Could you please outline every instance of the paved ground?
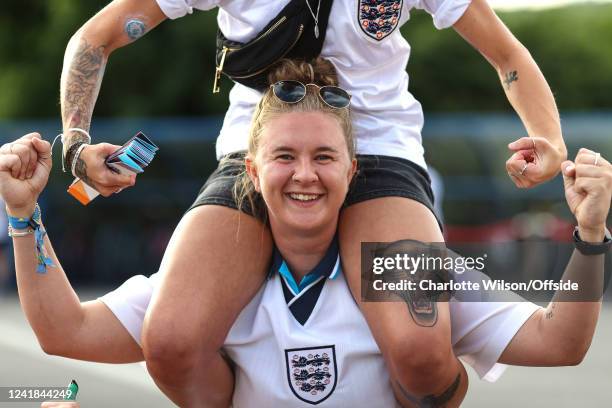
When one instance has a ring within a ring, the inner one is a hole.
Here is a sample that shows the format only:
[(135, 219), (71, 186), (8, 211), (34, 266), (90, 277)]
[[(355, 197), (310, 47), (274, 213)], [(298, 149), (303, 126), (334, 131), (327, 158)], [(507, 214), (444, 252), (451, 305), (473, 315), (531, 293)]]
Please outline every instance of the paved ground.
[[(79, 385), (78, 400), (83, 408), (112, 407), (131, 408), (141, 407), (152, 408), (173, 406), (158, 390), (141, 364), (116, 365), (84, 362), (46, 355), (42, 351), (20, 308), (16, 297), (0, 298), (0, 386), (67, 386), (74, 377)], [(36, 407), (41, 405), (28, 403), (10, 404), (0, 402), (0, 408), (14, 407), (25, 408)], [(82, 301), (96, 296), (81, 296)]]
[[(172, 406), (161, 394), (150, 379), (142, 365), (134, 364), (120, 366), (80, 362), (45, 355), (39, 348), (34, 336), (26, 322), (15, 297), (0, 297), (0, 386), (66, 386), (74, 377), (80, 385), (79, 400), (84, 408), (109, 407), (142, 407), (151, 408)], [(470, 372), (470, 390), (464, 406), (469, 408), (492, 407), (583, 407), (611, 407), (612, 402), (605, 392), (612, 386), (612, 353), (609, 348), (612, 343), (612, 305), (608, 304), (603, 310), (595, 338), (588, 356), (580, 366), (559, 368), (532, 368), (510, 367), (498, 382), (492, 384), (481, 381)], [(12, 407), (23, 408), (35, 407), (40, 405), (24, 403), (14, 404), (0, 403), (0, 408)]]

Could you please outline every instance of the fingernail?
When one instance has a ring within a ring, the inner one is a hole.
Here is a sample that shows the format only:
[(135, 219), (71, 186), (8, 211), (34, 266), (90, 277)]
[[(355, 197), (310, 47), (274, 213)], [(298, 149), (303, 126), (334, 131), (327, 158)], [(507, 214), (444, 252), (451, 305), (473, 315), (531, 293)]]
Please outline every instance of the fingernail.
[(565, 169), (566, 173), (568, 173), (572, 171), (575, 167), (574, 164), (572, 164), (568, 165)]

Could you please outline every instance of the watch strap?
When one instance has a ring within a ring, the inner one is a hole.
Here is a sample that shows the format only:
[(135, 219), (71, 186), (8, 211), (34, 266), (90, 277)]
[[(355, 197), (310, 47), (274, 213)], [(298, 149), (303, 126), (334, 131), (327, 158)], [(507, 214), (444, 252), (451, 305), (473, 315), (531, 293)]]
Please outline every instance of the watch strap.
[(584, 255), (599, 255), (608, 252), (612, 244), (612, 236), (610, 232), (606, 227), (605, 231), (605, 235), (604, 240), (600, 243), (585, 242), (581, 238), (579, 234), (579, 228), (575, 227), (573, 234), (573, 238), (576, 249)]

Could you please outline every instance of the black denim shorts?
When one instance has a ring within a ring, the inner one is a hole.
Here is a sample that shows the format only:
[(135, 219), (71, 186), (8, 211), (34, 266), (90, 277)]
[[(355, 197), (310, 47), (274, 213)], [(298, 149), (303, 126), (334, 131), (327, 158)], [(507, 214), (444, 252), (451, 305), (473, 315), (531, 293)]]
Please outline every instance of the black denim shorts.
[[(386, 197), (405, 197), (416, 201), (426, 206), (435, 216), (434, 205), (434, 199), (429, 175), (423, 168), (408, 160), (389, 156), (371, 155), (357, 155), (358, 165), (356, 174), (349, 189), (344, 205), (348, 206), (372, 199)], [(190, 209), (202, 205), (219, 205), (239, 209), (233, 194), (234, 185), (238, 176), (244, 173), (244, 154), (238, 153), (227, 156), (222, 160), (201, 189)], [(247, 200), (243, 202), (240, 210), (261, 219), (265, 205), (259, 196), (254, 202), (255, 210)], [(439, 225), (441, 220), (436, 215)]]

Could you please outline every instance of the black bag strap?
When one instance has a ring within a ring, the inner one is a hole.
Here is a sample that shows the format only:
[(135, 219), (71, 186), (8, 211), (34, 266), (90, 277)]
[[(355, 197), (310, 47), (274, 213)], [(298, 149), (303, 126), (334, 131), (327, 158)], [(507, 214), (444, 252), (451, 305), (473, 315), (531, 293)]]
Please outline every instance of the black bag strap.
[[(283, 17), (287, 18), (291, 18), (300, 13), (307, 11), (306, 0), (291, 0), (272, 20), (253, 37), (253, 39), (257, 39), (267, 32), (278, 23), (278, 20)], [(217, 47), (225, 45), (228, 46), (235, 46), (237, 47), (248, 46), (252, 40), (246, 43), (242, 43), (235, 41), (228, 40), (220, 29), (217, 30)]]
[[(218, 92), (218, 82), (222, 72), (236, 82), (257, 89), (264, 89), (267, 85), (267, 76), (270, 70), (283, 58), (298, 59), (308, 61), (319, 56), (324, 42), (333, 0), (291, 0), (251, 41), (244, 43), (228, 40), (219, 29), (217, 35), (216, 65), (217, 69), (213, 93)], [(319, 38), (315, 37), (315, 21), (308, 5), (315, 12), (319, 8), (318, 21)], [(268, 35), (273, 30), (276, 34)], [(254, 72), (253, 76), (247, 71)], [(265, 69), (256, 69), (261, 66)], [(297, 33), (300, 28), (301, 34)]]

